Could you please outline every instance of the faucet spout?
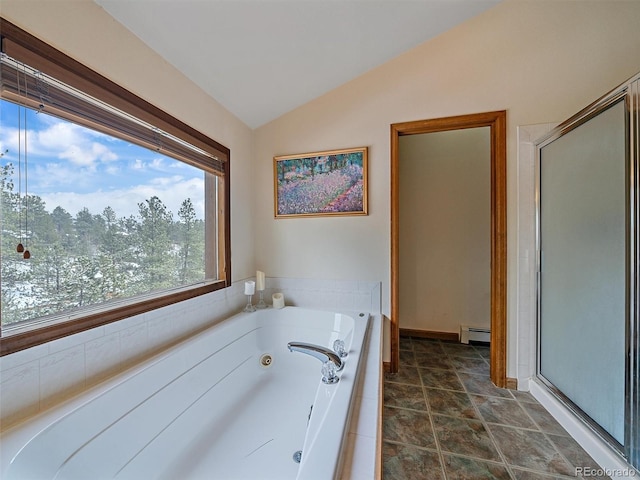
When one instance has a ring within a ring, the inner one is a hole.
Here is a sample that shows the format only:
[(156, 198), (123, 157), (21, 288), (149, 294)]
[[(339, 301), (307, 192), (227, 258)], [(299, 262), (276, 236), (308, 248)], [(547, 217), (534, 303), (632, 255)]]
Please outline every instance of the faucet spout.
[(344, 363), (338, 354), (327, 348), (317, 345), (300, 342), (288, 342), (288, 349), (292, 352), (298, 352), (310, 355), (318, 359), (324, 363), (328, 361), (333, 363), (338, 371), (342, 370)]

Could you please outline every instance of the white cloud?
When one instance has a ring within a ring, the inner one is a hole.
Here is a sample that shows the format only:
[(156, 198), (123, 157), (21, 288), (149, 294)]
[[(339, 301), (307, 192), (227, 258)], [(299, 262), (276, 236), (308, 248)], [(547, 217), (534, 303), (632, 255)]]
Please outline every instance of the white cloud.
[(171, 182), (156, 182), (152, 184), (139, 185), (130, 188), (106, 191), (98, 191), (89, 193), (59, 192), (40, 195), (46, 204), (47, 211), (51, 211), (59, 205), (73, 215), (85, 207), (93, 214), (101, 214), (106, 206), (111, 206), (119, 217), (138, 216), (138, 203), (141, 203), (155, 195), (162, 201), (173, 214), (175, 220), (181, 204), (186, 198), (191, 198), (198, 218), (204, 218), (204, 180), (200, 178), (192, 178)]
[[(204, 215), (204, 181), (201, 174), (193, 179), (194, 167), (148, 151), (148, 157), (136, 147), (98, 132), (46, 115), (39, 114), (29, 118), (28, 144), (29, 166), (29, 193), (40, 196), (46, 204), (47, 210), (51, 211), (59, 205), (73, 215), (86, 206), (92, 214), (100, 214), (106, 206), (111, 206), (120, 218), (138, 214), (138, 204), (153, 196), (158, 196), (176, 218), (182, 201), (190, 197), (201, 219)], [(18, 128), (4, 126), (0, 131), (0, 151), (10, 149), (3, 161), (18, 162)], [(24, 131), (20, 135), (23, 143), (25, 138)], [(24, 156), (24, 142), (21, 147)]]
[(121, 173), (122, 171), (121, 167), (118, 165), (110, 165), (112, 166), (108, 166), (105, 170), (105, 172), (111, 175), (117, 175)]
[(165, 162), (163, 158), (159, 157), (155, 157), (148, 165), (149, 168), (157, 169), (158, 170), (162, 170), (166, 168)]
[(171, 177), (157, 177), (150, 180), (150, 185), (154, 185), (154, 189), (157, 186), (162, 188), (163, 187), (175, 184), (178, 184), (184, 180), (182, 176), (175, 175)]
[(117, 160), (118, 156), (102, 144), (95, 142), (88, 144), (82, 144), (78, 143), (70, 144), (67, 149), (58, 154), (58, 158), (69, 160), (72, 164), (88, 167), (94, 171), (98, 162), (108, 162)]
[(185, 166), (188, 168), (193, 168), (179, 161), (174, 160), (169, 157), (165, 157), (156, 157), (146, 161), (136, 157), (135, 161), (128, 167), (137, 170), (154, 170), (160, 172), (168, 172), (175, 169), (176, 167), (181, 168)]
[(27, 139), (26, 150), (29, 158), (40, 157), (57, 158), (67, 160), (77, 165), (94, 168), (98, 162), (111, 162), (118, 159), (117, 154), (111, 150), (104, 144), (96, 140), (100, 139), (104, 141), (109, 137), (68, 122), (53, 120), (49, 117), (43, 128), (36, 130), (30, 129), (25, 132), (23, 128), (19, 133), (18, 128), (3, 128), (0, 134), (0, 144), (2, 149), (9, 149), (10, 157), (17, 162), (19, 149), (23, 159), (25, 152), (25, 134)]
[(66, 164), (48, 163), (43, 164), (39, 163), (35, 165), (30, 165), (30, 182), (34, 191), (45, 190), (54, 187), (58, 187), (62, 185), (70, 185), (77, 184), (86, 174), (75, 168), (69, 168)]

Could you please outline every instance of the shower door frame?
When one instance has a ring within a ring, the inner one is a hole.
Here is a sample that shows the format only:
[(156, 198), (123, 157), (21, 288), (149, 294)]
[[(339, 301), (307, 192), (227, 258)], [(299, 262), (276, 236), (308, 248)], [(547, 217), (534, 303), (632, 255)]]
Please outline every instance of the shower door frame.
[[(640, 279), (640, 241), (639, 237), (640, 185), (638, 176), (640, 157), (640, 73), (559, 125), (546, 135), (536, 141), (535, 148), (535, 231), (536, 253), (536, 378), (568, 409), (579, 418), (597, 435), (636, 469), (640, 468)], [(542, 285), (541, 270), (542, 266), (541, 243), (541, 152), (544, 147), (595, 117), (620, 101), (624, 102), (625, 107), (626, 167), (626, 275), (625, 388), (625, 424), (624, 445), (622, 445), (584, 412), (570, 399), (541, 374), (541, 319)]]

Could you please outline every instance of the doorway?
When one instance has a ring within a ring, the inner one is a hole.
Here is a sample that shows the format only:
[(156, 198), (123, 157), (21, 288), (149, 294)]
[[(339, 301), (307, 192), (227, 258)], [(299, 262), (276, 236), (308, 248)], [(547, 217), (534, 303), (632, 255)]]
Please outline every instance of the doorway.
[(400, 123), (391, 125), (391, 309), (391, 353), (390, 372), (397, 372), (399, 364), (400, 286), (400, 192), (399, 170), (400, 166), (399, 144), (401, 136), (450, 131), (482, 127), (490, 127), (491, 165), (491, 242), (490, 308), (491, 340), (490, 371), (492, 383), (500, 387), (507, 387), (506, 370), (506, 111), (496, 111), (476, 114)]

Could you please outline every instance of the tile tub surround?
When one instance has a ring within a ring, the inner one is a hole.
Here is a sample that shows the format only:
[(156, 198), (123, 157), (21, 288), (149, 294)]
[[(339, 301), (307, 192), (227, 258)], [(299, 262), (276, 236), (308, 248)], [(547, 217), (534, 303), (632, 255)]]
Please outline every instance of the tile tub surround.
[[(251, 279), (241, 279), (226, 289), (41, 345), (0, 358), (0, 429), (7, 429), (21, 421), (69, 398), (175, 343), (177, 339), (185, 338), (240, 311), (245, 306), (244, 282)], [(358, 310), (371, 312), (372, 317), (367, 364), (356, 399), (356, 413), (352, 417), (344, 463), (345, 471), (353, 472), (353, 478), (374, 479), (376, 448), (377, 402), (379, 385), (382, 333), (380, 282), (266, 278), (267, 292), (283, 291), (287, 304), (332, 310)]]
[(341, 475), (341, 480), (371, 480), (380, 478), (379, 466), (380, 466), (379, 447), (382, 432), (378, 428), (378, 423), (382, 407), (381, 389), (382, 371), (382, 314), (371, 315), (369, 330), (369, 336), (364, 353), (366, 361), (363, 365), (355, 396), (351, 419), (347, 436)]
[(0, 421), (3, 429), (63, 401), (156, 353), (206, 327), (216, 323), (241, 309), (246, 299), (243, 294), (243, 282), (238, 282), (228, 288), (66, 337), (0, 358)]
[[(300, 306), (307, 308), (328, 309), (332, 310), (365, 311), (373, 314), (381, 312), (381, 282), (310, 279), (280, 278), (270, 277), (266, 279), (265, 292), (265, 302), (270, 305), (273, 293), (283, 293), (285, 305)], [(257, 303), (257, 294), (254, 298), (254, 303)]]
[(488, 479), (543, 480), (575, 478), (576, 467), (600, 468), (593, 460), (530, 393), (496, 388), (490, 381), (482, 362), (489, 366), (488, 347), (456, 344), (410, 337), (401, 337), (401, 357), (399, 374), (386, 374), (384, 388), (383, 452), (383, 476), (384, 480), (443, 479)]

